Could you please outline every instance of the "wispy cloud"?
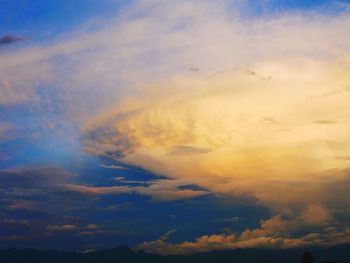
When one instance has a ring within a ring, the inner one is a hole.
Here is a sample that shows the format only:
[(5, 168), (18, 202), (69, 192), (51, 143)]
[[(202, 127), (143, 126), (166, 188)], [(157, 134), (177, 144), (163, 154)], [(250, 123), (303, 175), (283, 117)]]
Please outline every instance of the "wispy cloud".
[(100, 164), (101, 167), (108, 169), (124, 170), (128, 170), (128, 168), (124, 166), (118, 165), (110, 165)]
[(63, 225), (48, 225), (46, 226), (46, 230), (47, 230), (51, 232), (57, 232), (74, 231), (76, 228), (76, 226), (71, 224), (65, 224)]
[(85, 194), (100, 195), (116, 195), (125, 193), (132, 194), (137, 194), (149, 196), (156, 201), (169, 201), (193, 198), (208, 195), (210, 195), (210, 192), (202, 188), (198, 189), (191, 187), (181, 187), (189, 180), (171, 180), (163, 179), (161, 180), (157, 180), (149, 181), (149, 185), (145, 186), (135, 186), (131, 185), (115, 186), (93, 186), (74, 184), (66, 184), (62, 186), (64, 190), (65, 189), (71, 191)]
[(172, 234), (173, 236), (174, 232), (175, 234), (177, 230), (176, 229), (172, 229), (168, 231), (160, 237), (160, 241), (161, 240), (165, 241), (169, 239)]
[(7, 34), (9, 35), (4, 35), (0, 37), (0, 45), (6, 45), (15, 43), (20, 41), (24, 39), (23, 38), (19, 36), (11, 34)]
[(29, 221), (25, 220), (20, 220), (10, 219), (7, 219), (3, 220), (3, 222), (5, 225), (12, 226), (29, 226)]
[(350, 161), (350, 156), (335, 156), (334, 158), (338, 160)]

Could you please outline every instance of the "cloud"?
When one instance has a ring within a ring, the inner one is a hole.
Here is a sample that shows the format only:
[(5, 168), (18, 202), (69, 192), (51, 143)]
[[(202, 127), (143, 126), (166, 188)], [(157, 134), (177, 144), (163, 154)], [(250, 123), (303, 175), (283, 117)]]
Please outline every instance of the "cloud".
[(99, 228), (99, 226), (95, 224), (88, 224), (86, 227), (86, 229), (94, 230)]
[(12, 168), (8, 169), (0, 170), (0, 182), (9, 189), (11, 187), (16, 186), (23, 187), (31, 185), (42, 186), (46, 186), (55, 185), (66, 180), (77, 176), (76, 174), (62, 170), (61, 168), (53, 166), (30, 166), (32, 167)]
[(135, 249), (163, 255), (176, 254), (190, 254), (200, 252), (205, 252), (213, 250), (230, 250), (240, 248), (274, 248), (285, 249), (298, 247), (317, 246), (330, 246), (338, 244), (345, 244), (350, 241), (349, 236), (350, 228), (342, 228), (344, 229), (332, 228), (324, 229), (318, 232), (313, 232), (297, 237), (290, 236), (296, 226), (295, 222), (287, 221), (277, 215), (267, 220), (262, 220), (260, 228), (251, 230), (246, 228), (242, 233), (226, 234), (217, 234), (200, 236), (193, 241), (186, 241), (179, 243), (170, 243), (161, 238), (156, 240), (139, 244)]
[[(349, 164), (333, 156), (350, 156), (348, 93), (350, 60), (349, 37), (350, 17), (347, 11), (331, 16), (314, 12), (282, 14), (252, 18), (248, 21), (242, 18), (236, 6), (228, 8), (225, 1), (210, 2), (184, 1), (176, 3), (151, 1), (130, 5), (120, 17), (93, 31), (80, 30), (39, 47), (28, 46), (0, 55), (0, 106), (8, 108), (18, 106), (45, 115), (48, 108), (59, 108), (61, 114), (58, 122), (76, 127), (85, 153), (95, 156), (115, 159), (120, 163), (135, 165), (170, 178), (166, 180), (153, 181), (149, 186), (95, 186), (71, 183), (60, 179), (53, 184), (43, 176), (43, 185), (60, 185), (61, 189), (93, 195), (135, 193), (150, 196), (155, 200), (162, 201), (185, 199), (214, 193), (239, 198), (250, 194), (253, 201), (277, 214), (289, 217), (288, 228), (297, 229), (294, 225), (333, 226), (337, 224), (336, 211), (349, 207)], [(173, 249), (201, 248), (202, 244), (228, 243), (228, 247), (237, 246), (234, 236), (213, 235), (200, 238), (196, 241), (178, 245)], [(269, 236), (257, 237), (239, 241), (240, 246), (280, 245), (281, 239)], [(23, 194), (15, 189), (16, 184), (31, 185), (31, 177), (14, 175), (18, 179), (7, 182), (12, 185), (11, 194)], [(284, 238), (283, 247), (306, 240)], [(279, 223), (280, 231), (287, 227), (282, 217), (273, 219)], [(185, 189), (183, 185), (196, 185), (205, 190)], [(11, 128), (1, 130), (1, 138), (12, 132)], [(53, 119), (46, 118), (41, 125), (47, 128)], [(188, 65), (195, 65), (199, 70), (188, 70)], [(157, 245), (168, 247), (167, 243), (160, 240)], [(51, 107), (35, 107), (39, 102)], [(314, 125), (327, 124), (334, 119), (337, 125)], [(9, 171), (4, 171), (2, 178), (8, 178)], [(270, 229), (265, 221), (263, 231)]]
[(26, 238), (22, 236), (16, 235), (10, 235), (8, 236), (0, 236), (0, 240), (11, 241), (16, 241), (25, 240)]
[(76, 226), (71, 224), (64, 224), (62, 225), (48, 225), (46, 226), (46, 230), (50, 231), (51, 232), (59, 232), (74, 231), (76, 228)]
[(312, 123), (324, 125), (330, 124), (334, 124), (337, 122), (330, 120), (319, 120), (315, 121)]
[(206, 153), (211, 151), (210, 149), (200, 148), (190, 146), (186, 146), (180, 145), (182, 146), (175, 146), (173, 150), (168, 154), (171, 155), (183, 155), (190, 154), (188, 155), (199, 154)]
[[(26, 224), (26, 220), (17, 219), (19, 214), (29, 215), (25, 218), (31, 218), (31, 214), (40, 214), (45, 220), (46, 216), (61, 218), (63, 214), (75, 209), (83, 203), (89, 203), (89, 201), (83, 201), (75, 199), (66, 191), (62, 191), (61, 184), (68, 183), (77, 178), (77, 174), (70, 172), (54, 166), (22, 166), (24, 167), (11, 168), (0, 170), (0, 201), (2, 210), (5, 214), (4, 217), (12, 221), (7, 221), (8, 225), (20, 226)], [(30, 219), (30, 227), (35, 227), (35, 221), (33, 225)]]
[(116, 165), (108, 165), (100, 164), (101, 167), (108, 169), (124, 170), (128, 170), (128, 168), (124, 166)]
[(338, 160), (340, 160), (349, 161), (350, 160), (350, 156), (335, 156), (334, 158)]
[(145, 185), (149, 185), (152, 183), (148, 181), (132, 180), (128, 180), (123, 177), (119, 177), (121, 176), (117, 177), (116, 177), (112, 179), (118, 182), (128, 184), (128, 185), (133, 184)]
[(128, 185), (120, 186), (93, 186), (74, 184), (68, 184), (62, 185), (63, 189), (70, 191), (77, 192), (84, 194), (99, 195), (116, 195), (125, 193), (132, 194), (137, 194), (149, 196), (156, 201), (169, 201), (186, 199), (198, 197), (208, 195), (211, 193), (204, 189), (198, 189), (191, 187), (181, 187), (189, 180), (171, 180), (163, 179), (161, 180), (146, 181), (150, 184), (146, 186), (132, 186)]
[(30, 223), (26, 220), (22, 220), (8, 219), (4, 219), (3, 222), (5, 225), (12, 226), (28, 226), (29, 224)]
[[(85, 152), (99, 156), (107, 156), (126, 163), (142, 167), (175, 180), (184, 179), (213, 193), (226, 194), (235, 198), (247, 194), (254, 196), (258, 203), (277, 213), (293, 213), (295, 217), (307, 215), (308, 202), (332, 214), (331, 206), (341, 207), (347, 203), (348, 194), (342, 190), (342, 185), (348, 181), (347, 165), (335, 161), (333, 156), (348, 156), (349, 134), (350, 127), (345, 120), (349, 116), (346, 107), (349, 96), (311, 97), (339, 90), (350, 81), (347, 73), (349, 48), (341, 44), (350, 40), (342, 29), (336, 32), (346, 39), (341, 41), (331, 37), (334, 33), (334, 25), (340, 25), (349, 20), (348, 14), (340, 14), (330, 21), (326, 16), (318, 14), (285, 14), (274, 17), (260, 18), (247, 23), (233, 15), (229, 17), (220, 4), (215, 7), (205, 4), (198, 8), (192, 3), (177, 6), (170, 19), (159, 25), (154, 21), (169, 13), (170, 7), (166, 4), (152, 8), (143, 16), (131, 21), (126, 18), (125, 25), (139, 26), (147, 31), (158, 32), (157, 43), (140, 33), (128, 36), (139, 52), (134, 58), (150, 53), (157, 62), (154, 66), (144, 67), (140, 65), (134, 69), (136, 82), (130, 92), (117, 105), (107, 106), (83, 125)], [(180, 69), (179, 65), (188, 65), (187, 60), (201, 68), (195, 75)], [(339, 189), (344, 194), (342, 200), (329, 192)], [(337, 125), (313, 125), (329, 123), (334, 119)], [(313, 45), (317, 39), (322, 40), (318, 46)], [(177, 23), (185, 20), (184, 25), (176, 27)], [(140, 39), (144, 40), (144, 45), (140, 47)], [(186, 13), (186, 8), (191, 9), (191, 14)]]
[(22, 37), (10, 34), (7, 35), (4, 35), (0, 37), (0, 45), (3, 45), (12, 44), (20, 41), (24, 39)]
[(235, 223), (243, 219), (237, 216), (233, 216), (235, 217), (227, 217), (218, 219), (218, 221), (229, 223)]
[(161, 236), (160, 239), (161, 240), (165, 241), (169, 239), (171, 235), (172, 235), (178, 230), (174, 229), (172, 229), (170, 230)]
[(5, 123), (1, 124), (0, 125), (0, 142), (4, 142), (5, 141), (9, 138), (11, 137), (8, 132), (11, 127), (9, 124)]
[[(18, 192), (10, 193), (12, 192), (6, 194), (10, 196), (11, 196), (11, 202), (6, 206), (11, 210), (22, 210), (22, 209), (26, 210), (30, 210), (35, 208), (37, 202), (29, 200), (15, 198), (16, 195), (18, 195)], [(29, 194), (28, 193), (28, 192), (24, 193), (20, 193), (19, 195), (22, 197)]]
[(88, 231), (85, 231), (77, 233), (78, 236), (93, 236), (96, 234), (94, 232)]

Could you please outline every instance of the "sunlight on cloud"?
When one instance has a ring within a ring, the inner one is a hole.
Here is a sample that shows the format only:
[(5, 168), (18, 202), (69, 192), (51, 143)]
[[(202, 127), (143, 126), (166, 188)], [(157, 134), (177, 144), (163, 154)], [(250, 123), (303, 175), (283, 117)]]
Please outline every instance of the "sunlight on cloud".
[[(129, 100), (126, 104), (103, 113), (85, 127), (86, 132), (94, 135), (86, 141), (87, 149), (91, 149), (96, 154), (113, 156), (127, 163), (131, 163), (173, 178), (193, 178), (194, 182), (216, 192), (232, 194), (253, 193), (264, 205), (283, 206), (289, 202), (301, 201), (305, 196), (289, 194), (288, 188), (298, 191), (313, 191), (313, 187), (326, 187), (329, 182), (323, 183), (321, 173), (330, 169), (345, 169), (348, 164), (333, 157), (347, 154), (347, 149), (342, 145), (349, 143), (348, 136), (349, 126), (346, 122), (348, 94), (326, 99), (312, 97), (348, 81), (348, 77), (338, 78), (337, 65), (318, 65), (321, 69), (309, 69), (310, 73), (287, 68), (284, 77), (271, 72), (272, 79), (267, 82), (258, 77), (239, 72), (204, 80), (192, 79), (177, 79), (167, 82), (167, 88), (164, 92), (160, 86), (145, 92), (143, 97)], [(334, 170), (333, 181), (347, 181), (347, 174)], [(320, 126), (313, 120), (333, 118), (338, 122)]]
[[(267, 207), (278, 216), (271, 219), (283, 221), (286, 216), (288, 224), (327, 226), (337, 223), (333, 212), (349, 204), (349, 163), (347, 158), (338, 158), (349, 156), (350, 113), (349, 108), (350, 91), (349, 14), (345, 12), (333, 17), (314, 13), (300, 14), (281, 14), (274, 17), (260, 17), (245, 22), (238, 14), (228, 15), (223, 1), (218, 3), (189, 1), (174, 5), (170, 2), (149, 2), (130, 7), (122, 17), (91, 34), (82, 33), (58, 43), (39, 48), (25, 48), (17, 54), (7, 54), (0, 59), (0, 69), (5, 68), (1, 76), (1, 88), (0, 103), (33, 103), (37, 95), (33, 87), (39, 83), (54, 83), (60, 87), (59, 95), (64, 99), (69, 122), (79, 125), (85, 152), (97, 156), (106, 156), (127, 164), (132, 164), (173, 179), (153, 182), (150, 187), (96, 187), (80, 185), (64, 185), (68, 190), (92, 194), (103, 194), (135, 192), (151, 196), (160, 200), (174, 200), (206, 195), (207, 191), (195, 191), (188, 189), (178, 189), (176, 183), (185, 180), (187, 184), (195, 184), (211, 192), (233, 196), (252, 195), (260, 205)], [(282, 243), (268, 232), (263, 220), (261, 233), (245, 241), (243, 232), (239, 237), (222, 235), (201, 237), (193, 243), (184, 243), (170, 249), (196, 248), (204, 243), (229, 243), (229, 247), (248, 247), (273, 243), (283, 248), (305, 243), (305, 237), (300, 240), (287, 240)], [(17, 80), (11, 77), (11, 72), (31, 68)], [(156, 245), (168, 249), (166, 241), (160, 239)]]
[[(154, 76), (148, 83), (139, 83), (137, 96), (128, 96), (116, 106), (108, 108), (85, 124), (83, 131), (88, 136), (85, 142), (87, 151), (99, 155), (106, 155), (124, 162), (134, 164), (175, 179), (190, 178), (193, 183), (217, 193), (239, 196), (247, 193), (254, 196), (260, 204), (287, 218), (288, 223), (298, 221), (296, 231), (304, 225), (330, 225), (334, 224), (333, 212), (347, 204), (349, 196), (345, 186), (349, 183), (348, 162), (333, 158), (337, 156), (348, 156), (349, 112), (348, 108), (350, 79), (348, 75), (350, 63), (348, 49), (343, 43), (349, 43), (349, 38), (340, 30), (334, 30), (335, 25), (344, 25), (350, 19), (345, 14), (330, 22), (326, 17), (310, 17), (287, 15), (273, 19), (254, 21), (253, 25), (221, 18), (214, 22), (212, 15), (206, 18), (208, 23), (201, 28), (201, 24), (180, 30), (184, 43), (188, 34), (199, 36), (200, 44), (181, 49), (177, 56), (182, 57), (182, 52), (198, 63), (196, 70), (185, 73), (180, 71), (167, 78)], [(283, 247), (305, 244), (303, 240), (284, 240)], [(275, 242), (267, 236), (259, 236), (262, 246), (267, 244), (261, 238), (269, 239), (267, 243)], [(169, 68), (175, 60), (170, 53)], [(258, 245), (250, 239), (253, 247)], [(241, 244), (236, 247), (250, 247)], [(339, 194), (335, 199), (334, 190)], [(320, 44), (315, 47), (315, 40)]]

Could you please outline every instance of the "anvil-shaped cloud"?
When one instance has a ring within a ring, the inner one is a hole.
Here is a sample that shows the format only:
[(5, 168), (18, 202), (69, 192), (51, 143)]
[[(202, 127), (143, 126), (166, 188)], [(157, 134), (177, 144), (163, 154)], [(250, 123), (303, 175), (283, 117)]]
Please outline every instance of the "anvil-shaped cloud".
[[(5, 54), (0, 58), (1, 90), (0, 105), (19, 104), (29, 105), (43, 99), (34, 87), (52, 82), (59, 88), (54, 94), (64, 101), (64, 121), (78, 126), (86, 153), (97, 156), (106, 156), (128, 164), (136, 165), (173, 179), (200, 186), (211, 192), (235, 197), (251, 195), (257, 203), (301, 226), (312, 225), (327, 227), (344, 223), (336, 217), (340, 212), (349, 217), (349, 160), (338, 156), (350, 156), (350, 113), (349, 109), (350, 89), (350, 17), (347, 11), (332, 16), (317, 13), (276, 15), (245, 20), (226, 6), (227, 2), (178, 2), (175, 7), (171, 1), (158, 3), (152, 1), (128, 7), (122, 18), (111, 21), (109, 25), (89, 34), (79, 32), (62, 42), (39, 48), (32, 47)], [(109, 191), (106, 187), (97, 189), (75, 184), (70, 190), (91, 191), (98, 195)], [(21, 77), (12, 79), (10, 72), (17, 72)]]

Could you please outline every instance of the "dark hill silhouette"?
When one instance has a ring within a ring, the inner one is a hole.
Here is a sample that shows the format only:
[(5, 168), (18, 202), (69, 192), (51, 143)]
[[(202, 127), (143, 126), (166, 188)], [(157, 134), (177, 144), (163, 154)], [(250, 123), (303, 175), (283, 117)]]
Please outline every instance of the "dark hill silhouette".
[(314, 263), (314, 257), (307, 251), (305, 251), (302, 256), (302, 263)]
[(234, 263), (285, 263), (305, 263), (315, 262), (334, 263), (350, 263), (350, 244), (326, 248), (308, 248), (308, 253), (303, 249), (290, 249), (286, 250), (268, 249), (240, 249), (224, 251), (215, 251), (203, 253), (199, 253), (187, 256), (171, 255), (173, 256), (160, 256), (141, 251), (137, 252), (132, 250), (126, 246), (119, 246), (113, 249), (105, 249), (86, 253), (72, 252), (66, 252), (54, 250), (44, 251), (29, 249), (22, 250), (12, 249), (4, 251), (0, 251), (0, 262), (4, 263), (94, 263), (146, 263), (150, 262), (155, 263)]

